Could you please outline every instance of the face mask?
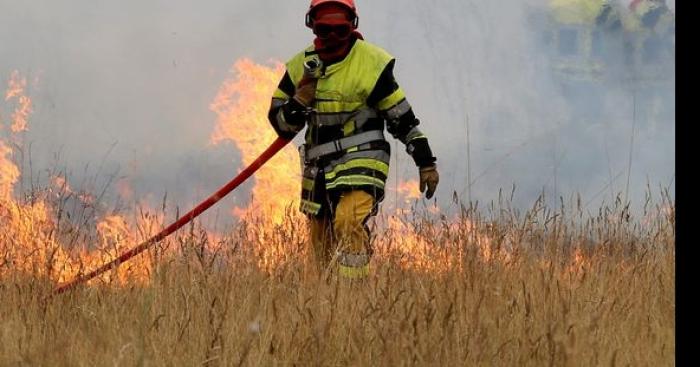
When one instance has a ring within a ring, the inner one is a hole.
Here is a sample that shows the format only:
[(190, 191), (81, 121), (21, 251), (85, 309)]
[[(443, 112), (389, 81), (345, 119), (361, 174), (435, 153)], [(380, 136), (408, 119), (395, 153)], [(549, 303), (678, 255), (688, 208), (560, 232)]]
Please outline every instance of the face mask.
[(325, 39), (317, 38), (314, 41), (315, 48), (320, 58), (326, 63), (335, 62), (345, 57), (349, 52), (351, 44), (350, 37), (344, 40), (339, 39), (335, 36), (331, 36)]
[(352, 41), (352, 37), (354, 29), (347, 13), (343, 8), (333, 7), (328, 7), (319, 10), (315, 17), (312, 28), (314, 33), (317, 37), (314, 41), (315, 47), (319, 54), (319, 57), (325, 62), (332, 62), (343, 58), (349, 51)]

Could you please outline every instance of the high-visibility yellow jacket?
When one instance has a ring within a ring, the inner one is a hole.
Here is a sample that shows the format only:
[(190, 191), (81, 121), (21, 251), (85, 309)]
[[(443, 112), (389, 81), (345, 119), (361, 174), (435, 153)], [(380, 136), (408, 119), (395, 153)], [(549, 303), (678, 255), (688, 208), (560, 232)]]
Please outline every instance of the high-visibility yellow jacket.
[[(313, 45), (302, 51), (286, 62), (286, 72), (273, 96), (268, 118), (280, 137), (292, 138), (306, 126), (305, 145), (307, 149), (371, 131), (384, 131), (385, 127), (396, 138), (402, 141), (418, 166), (428, 166), (435, 162), (426, 137), (417, 127), (419, 121), (415, 116), (403, 90), (397, 84), (393, 75), (394, 58), (381, 48), (363, 40), (356, 39), (347, 57), (326, 67), (317, 83), (315, 100), (309, 115), (302, 121), (292, 113), (295, 101), (292, 97), (303, 76), (304, 71), (303, 64), (308, 54), (313, 52)], [(363, 190), (373, 195), (378, 201), (383, 199), (385, 184), (389, 172), (390, 144), (381, 137), (359, 145), (347, 147), (309, 162), (305, 165), (303, 174), (301, 210), (307, 214), (316, 215), (324, 214), (324, 203), (328, 201), (326, 196), (349, 190)]]

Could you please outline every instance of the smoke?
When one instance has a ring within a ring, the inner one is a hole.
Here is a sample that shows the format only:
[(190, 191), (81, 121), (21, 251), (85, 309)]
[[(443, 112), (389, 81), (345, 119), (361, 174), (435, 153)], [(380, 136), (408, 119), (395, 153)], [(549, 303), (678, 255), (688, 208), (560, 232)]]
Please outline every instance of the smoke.
[[(95, 189), (111, 181), (128, 181), (134, 196), (156, 201), (165, 193), (182, 208), (188, 207), (231, 178), (240, 168), (239, 154), (233, 146), (208, 144), (217, 117), (208, 107), (234, 61), (245, 56), (264, 64), (271, 60), (284, 61), (311, 42), (312, 34), (302, 25), (307, 1), (238, 0), (194, 2), (180, 0), (128, 1), (0, 1), (0, 83), (4, 86), (15, 68), (34, 82), (27, 88), (35, 109), (23, 142), (31, 148), (33, 169), (39, 173), (58, 163), (76, 182), (92, 174)], [(640, 202), (649, 184), (654, 194), (659, 186), (673, 188), (675, 139), (674, 80), (665, 89), (627, 88), (624, 83), (568, 90), (553, 74), (550, 50), (542, 40), (547, 33), (546, 1), (524, 0), (482, 1), (446, 0), (438, 3), (415, 0), (396, 2), (359, 0), (360, 30), (367, 40), (385, 48), (397, 58), (396, 77), (405, 90), (438, 159), (441, 176), (438, 201), (447, 207), (454, 196), (484, 202), (498, 198), (499, 188), (509, 193), (514, 185), (516, 205), (530, 205), (543, 191), (549, 200), (579, 194), (592, 210), (603, 200), (610, 202), (616, 193), (626, 192), (631, 200)], [(417, 178), (417, 170), (399, 142), (395, 144), (389, 187), (401, 180)], [(228, 206), (248, 200), (245, 190), (226, 202)], [(0, 108), (1, 120), (7, 121), (8, 110)]]

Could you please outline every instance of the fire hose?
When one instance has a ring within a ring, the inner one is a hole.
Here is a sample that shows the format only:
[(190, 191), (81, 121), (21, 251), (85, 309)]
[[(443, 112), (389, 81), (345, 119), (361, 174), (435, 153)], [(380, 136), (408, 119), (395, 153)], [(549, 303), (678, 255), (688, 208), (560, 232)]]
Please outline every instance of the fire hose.
[(111, 261), (92, 271), (84, 275), (80, 275), (74, 279), (57, 287), (52, 293), (52, 295), (58, 295), (94, 278), (105, 272), (116, 268), (125, 262), (144, 251), (153, 245), (159, 242), (191, 221), (215, 204), (245, 181), (290, 141), (278, 137), (260, 156), (233, 179), (200, 204), (157, 234), (144, 242), (130, 249)]

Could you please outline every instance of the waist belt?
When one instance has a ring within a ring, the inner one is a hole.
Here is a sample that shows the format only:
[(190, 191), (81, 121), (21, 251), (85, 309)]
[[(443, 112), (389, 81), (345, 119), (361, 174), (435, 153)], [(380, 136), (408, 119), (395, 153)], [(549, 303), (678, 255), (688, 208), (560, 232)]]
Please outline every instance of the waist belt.
[(315, 146), (305, 150), (305, 160), (308, 162), (326, 155), (342, 151), (356, 146), (374, 141), (384, 140), (384, 135), (382, 130), (371, 130), (369, 131), (354, 135)]

